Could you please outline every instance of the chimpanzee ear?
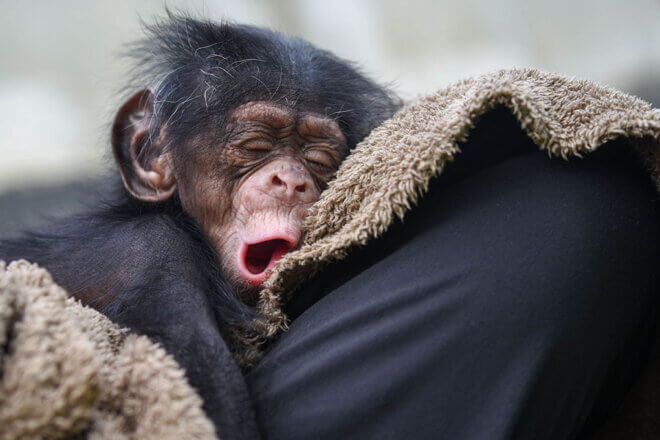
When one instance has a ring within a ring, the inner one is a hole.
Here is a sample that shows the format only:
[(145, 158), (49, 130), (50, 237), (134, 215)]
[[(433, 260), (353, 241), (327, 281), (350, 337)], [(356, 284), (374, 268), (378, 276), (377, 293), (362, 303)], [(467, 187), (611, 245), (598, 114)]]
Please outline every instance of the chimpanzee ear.
[(161, 143), (163, 137), (159, 134), (149, 137), (149, 129), (153, 113), (153, 93), (148, 89), (143, 89), (136, 93), (123, 104), (116, 115), (112, 131), (112, 141), (113, 153), (125, 186), (130, 193), (139, 200), (153, 202), (166, 200), (173, 194), (176, 188), (176, 182), (169, 154), (163, 152)]

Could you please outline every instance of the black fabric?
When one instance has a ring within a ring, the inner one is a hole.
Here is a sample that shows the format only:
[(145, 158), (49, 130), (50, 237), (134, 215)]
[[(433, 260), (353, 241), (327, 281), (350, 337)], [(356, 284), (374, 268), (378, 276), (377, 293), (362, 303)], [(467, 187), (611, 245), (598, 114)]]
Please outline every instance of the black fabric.
[(598, 425), (618, 403), (643, 365), (655, 320), (659, 253), (657, 196), (647, 176), (625, 146), (611, 143), (584, 160), (550, 159), (525, 137), (507, 111), (499, 110), (483, 117), (458, 157), (435, 182), (418, 207), (378, 239), (322, 272), (299, 291), (286, 310), (295, 321), (247, 377), (261, 429), (267, 439), (569, 439)]

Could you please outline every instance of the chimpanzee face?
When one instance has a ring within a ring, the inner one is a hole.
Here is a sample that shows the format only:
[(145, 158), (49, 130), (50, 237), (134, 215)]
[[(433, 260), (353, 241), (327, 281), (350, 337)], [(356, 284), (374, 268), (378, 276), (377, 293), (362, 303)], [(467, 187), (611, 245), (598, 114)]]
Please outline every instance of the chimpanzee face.
[(250, 26), (182, 19), (148, 28), (148, 37), (134, 45), (135, 81), (152, 87), (138, 92), (119, 109), (113, 129), (113, 151), (126, 188), (133, 197), (146, 202), (176, 201), (165, 205), (182, 209), (196, 221), (217, 253), (222, 268), (242, 299), (249, 302), (276, 260), (300, 242), (302, 224), (308, 209), (335, 173), (348, 150), (397, 109), (400, 103), (388, 90), (370, 81), (349, 63), (298, 38)]
[(217, 251), (226, 274), (240, 290), (250, 292), (260, 286), (273, 264), (285, 253), (297, 246), (300, 239), (302, 224), (309, 206), (318, 200), (320, 193), (334, 175), (346, 153), (346, 144), (343, 135), (336, 122), (319, 114), (297, 111), (282, 105), (259, 101), (238, 106), (230, 115), (223, 139), (217, 146), (191, 154), (191, 160), (195, 161), (194, 171), (178, 178), (180, 199), (185, 209), (199, 223)]
[(225, 128), (207, 130), (191, 137), (178, 155), (172, 150), (159, 150), (158, 140), (153, 140), (149, 151), (141, 153), (152, 100), (150, 91), (144, 91), (129, 100), (118, 113), (115, 129), (115, 153), (120, 164), (128, 161), (130, 166), (120, 167), (127, 188), (136, 198), (147, 201), (164, 201), (177, 192), (183, 209), (199, 224), (218, 254), (223, 270), (243, 299), (250, 302), (272, 266), (284, 254), (297, 246), (301, 237), (302, 224), (308, 209), (319, 197), (320, 193), (334, 175), (347, 152), (345, 137), (335, 121), (319, 114), (264, 101), (252, 101), (237, 107), (227, 116)]

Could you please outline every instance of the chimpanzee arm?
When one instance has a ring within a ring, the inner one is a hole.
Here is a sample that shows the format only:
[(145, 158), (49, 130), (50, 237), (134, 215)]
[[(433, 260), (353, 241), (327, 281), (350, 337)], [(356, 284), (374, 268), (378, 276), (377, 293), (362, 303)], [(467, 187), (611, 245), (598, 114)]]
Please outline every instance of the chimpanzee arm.
[(204, 291), (192, 283), (168, 278), (130, 289), (122, 293), (111, 309), (105, 311), (112, 320), (141, 334), (146, 335), (163, 346), (185, 370), (191, 384), (203, 398), (205, 412), (214, 423), (219, 437), (223, 439), (260, 439), (254, 413), (243, 377), (219, 331), (208, 297)]
[(214, 255), (200, 239), (196, 239), (194, 228), (183, 221), (181, 214), (174, 219), (167, 215), (143, 209), (130, 217), (97, 213), (68, 219), (53, 225), (44, 233), (29, 233), (21, 238), (0, 242), (0, 258), (9, 261), (23, 257), (48, 269), (57, 283), (73, 296), (104, 314), (117, 324), (149, 337), (163, 346), (185, 370), (188, 380), (204, 400), (204, 411), (214, 423), (221, 439), (259, 439), (254, 413), (243, 377), (221, 335), (219, 325), (229, 325), (218, 311), (229, 311), (232, 307), (231, 298), (220, 301), (223, 288)]

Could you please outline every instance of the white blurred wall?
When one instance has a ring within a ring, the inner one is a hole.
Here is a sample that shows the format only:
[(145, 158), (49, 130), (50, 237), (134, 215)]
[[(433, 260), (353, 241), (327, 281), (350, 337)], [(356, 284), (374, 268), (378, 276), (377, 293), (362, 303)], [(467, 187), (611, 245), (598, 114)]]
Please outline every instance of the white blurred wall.
[[(643, 82), (660, 83), (660, 0), (555, 0), (551, 2), (527, 0), (421, 0), (417, 1), (341, 0), (326, 1), (302, 0), (230, 0), (168, 1), (166, 5), (212, 17), (262, 25), (300, 36), (343, 57), (358, 61), (369, 75), (380, 82), (393, 82), (394, 89), (407, 99), (434, 90), (463, 77), (505, 67), (536, 67), (602, 82), (632, 92)], [(140, 34), (139, 16), (146, 20), (163, 12), (164, 1), (105, 0), (30, 1), (2, 0), (0, 7), (0, 192), (19, 187), (45, 185), (97, 174), (107, 160), (109, 124), (114, 111), (125, 67), (119, 55), (125, 42), (130, 41)]]

